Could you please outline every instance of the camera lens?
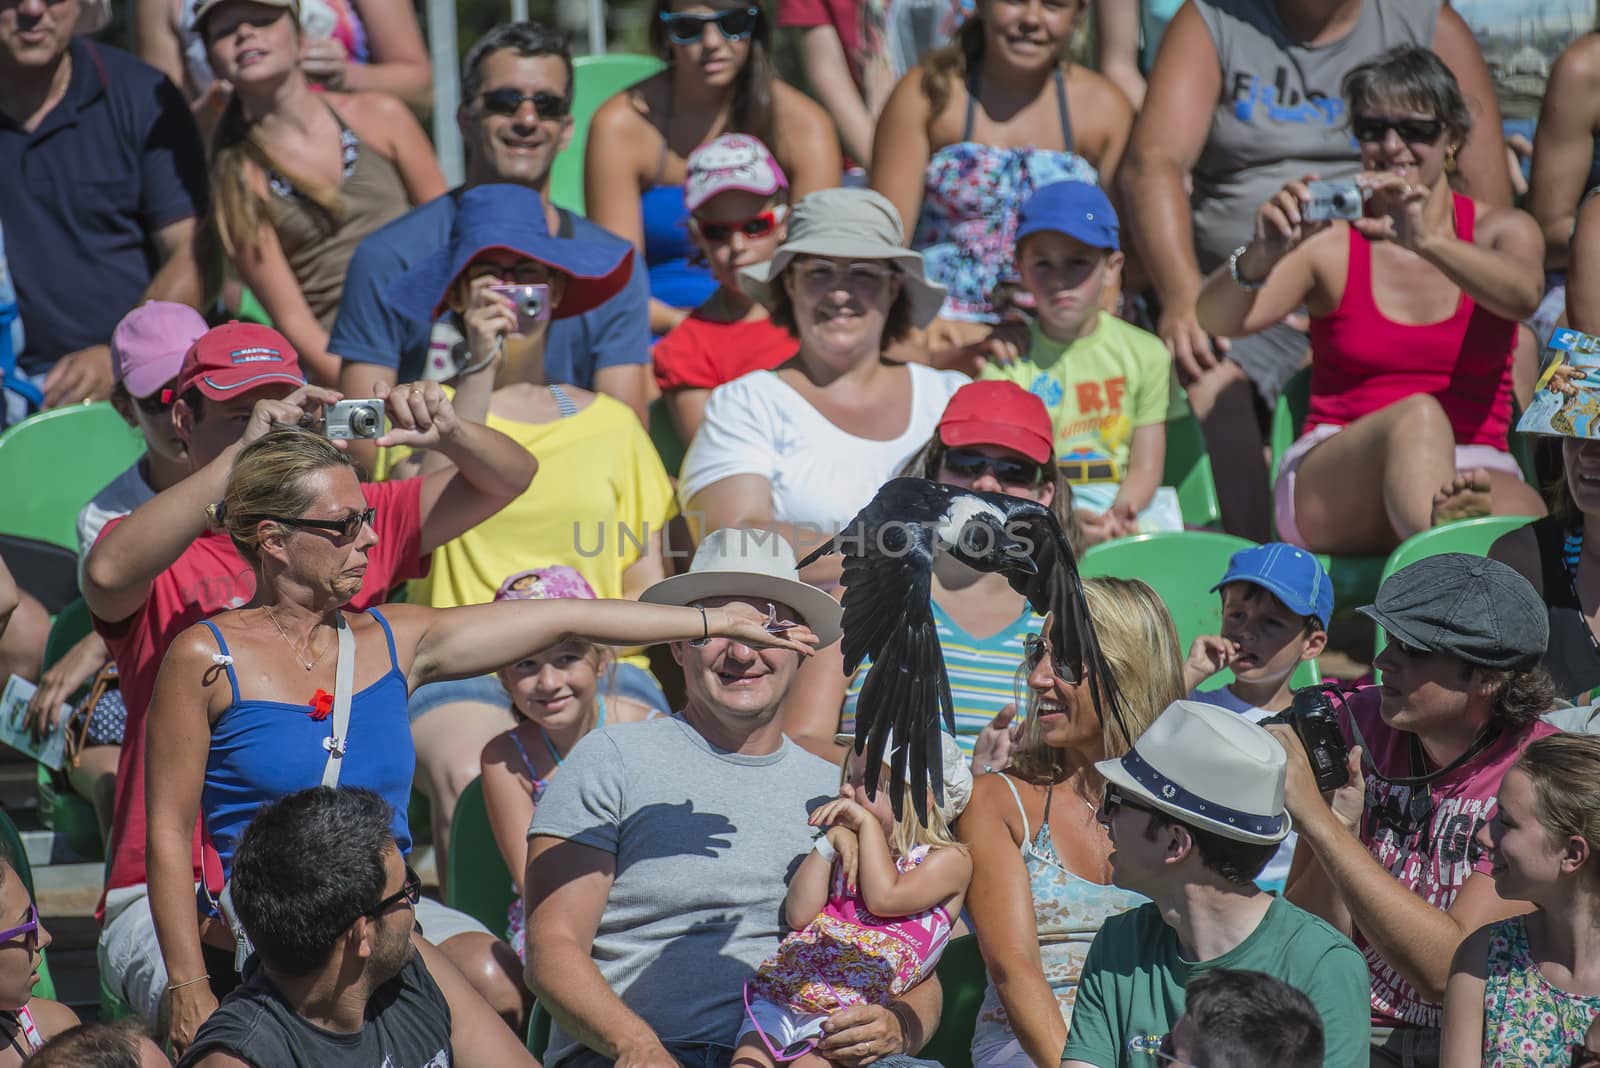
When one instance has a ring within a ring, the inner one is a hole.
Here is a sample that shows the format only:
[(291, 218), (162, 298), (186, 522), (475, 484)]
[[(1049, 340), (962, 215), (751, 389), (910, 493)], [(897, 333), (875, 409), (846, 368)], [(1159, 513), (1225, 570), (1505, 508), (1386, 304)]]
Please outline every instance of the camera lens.
[(1358, 204), (1357, 195), (1349, 191), (1338, 191), (1332, 197), (1334, 207), (1341, 212), (1348, 212), (1354, 210)]
[(528, 297), (525, 301), (523, 308), (523, 314), (531, 318), (537, 318), (541, 310), (541, 303), (538, 297)]
[(371, 407), (362, 407), (354, 409), (350, 414), (349, 423), (352, 431), (363, 436), (375, 436), (379, 429), (379, 418), (376, 412)]

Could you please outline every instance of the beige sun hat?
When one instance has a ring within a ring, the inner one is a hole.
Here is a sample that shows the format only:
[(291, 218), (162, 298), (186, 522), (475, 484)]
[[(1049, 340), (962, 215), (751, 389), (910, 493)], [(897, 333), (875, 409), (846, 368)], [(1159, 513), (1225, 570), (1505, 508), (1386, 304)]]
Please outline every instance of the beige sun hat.
[(1292, 826), (1284, 802), (1287, 757), (1283, 748), (1269, 732), (1235, 712), (1196, 701), (1180, 700), (1169, 705), (1123, 757), (1095, 763), (1104, 778), (1131, 797), (1171, 815), (1185, 823), (1233, 840), (1270, 845), (1284, 840)]
[(912, 324), (920, 328), (937, 316), (945, 295), (944, 287), (927, 279), (921, 254), (904, 247), (904, 229), (898, 211), (884, 195), (867, 188), (828, 188), (811, 193), (794, 205), (788, 219), (788, 236), (770, 261), (741, 269), (738, 282), (744, 293), (770, 310), (785, 270), (796, 254), (842, 258), (891, 260), (898, 266), (909, 301)]
[(774, 531), (731, 527), (709, 533), (698, 547), (687, 573), (663, 579), (646, 589), (639, 597), (641, 602), (674, 605), (690, 605), (707, 598), (724, 597), (771, 601), (791, 607), (819, 638), (819, 648), (829, 645), (841, 637), (841, 604), (818, 587), (799, 581), (795, 554), (788, 541)]

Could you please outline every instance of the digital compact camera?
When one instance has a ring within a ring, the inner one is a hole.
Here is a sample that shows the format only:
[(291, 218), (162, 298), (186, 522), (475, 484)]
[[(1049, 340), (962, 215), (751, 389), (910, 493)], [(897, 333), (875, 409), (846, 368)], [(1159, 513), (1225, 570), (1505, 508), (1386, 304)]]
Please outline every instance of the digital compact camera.
[(492, 291), (506, 296), (511, 300), (516, 311), (518, 321), (517, 334), (526, 335), (533, 333), (539, 323), (549, 321), (553, 315), (549, 297), (549, 286), (542, 284), (496, 286), (490, 287)]
[(1349, 781), (1348, 750), (1339, 727), (1335, 711), (1326, 691), (1320, 687), (1311, 686), (1294, 690), (1290, 708), (1260, 721), (1261, 725), (1282, 724), (1289, 726), (1295, 731), (1307, 753), (1319, 790), (1325, 793), (1344, 785)]
[(386, 409), (385, 402), (380, 399), (354, 399), (340, 401), (329, 407), (325, 418), (324, 433), (330, 439), (376, 439), (387, 431)]
[(1311, 198), (1303, 213), (1304, 220), (1310, 222), (1328, 221), (1338, 219), (1349, 220), (1361, 218), (1364, 213), (1364, 192), (1354, 179), (1343, 180), (1313, 181), (1306, 183)]

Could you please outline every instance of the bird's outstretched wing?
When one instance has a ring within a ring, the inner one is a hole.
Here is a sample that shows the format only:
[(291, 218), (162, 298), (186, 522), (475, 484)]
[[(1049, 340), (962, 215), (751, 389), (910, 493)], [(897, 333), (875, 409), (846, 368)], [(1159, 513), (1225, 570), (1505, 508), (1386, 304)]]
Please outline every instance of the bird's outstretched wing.
[(1054, 513), (1043, 507), (1013, 509), (1012, 521), (1032, 544), (1031, 557), (1038, 570), (1031, 574), (1015, 570), (1005, 572), (1014, 590), (1026, 597), (1035, 612), (1050, 616), (1053, 625), (1048, 638), (1053, 651), (1070, 670), (1081, 672), (1080, 681), (1086, 678), (1094, 705), (1103, 722), (1108, 713), (1131, 745), (1134, 738), (1128, 729), (1122, 695), (1101, 651), (1093, 628), (1075, 556)]
[(890, 800), (897, 819), (903, 811), (908, 765), (912, 805), (925, 825), (930, 787), (938, 804), (944, 804), (940, 721), (954, 731), (953, 703), (931, 608), (931, 575), (936, 546), (935, 528), (951, 506), (953, 489), (922, 479), (902, 478), (887, 483), (835, 540), (801, 561), (801, 567), (835, 550), (844, 555), (842, 641), (845, 674), (853, 674), (868, 655), (873, 659), (856, 704), (856, 752), (866, 754), (865, 782), (869, 793), (876, 793), (887, 743), (892, 734)]

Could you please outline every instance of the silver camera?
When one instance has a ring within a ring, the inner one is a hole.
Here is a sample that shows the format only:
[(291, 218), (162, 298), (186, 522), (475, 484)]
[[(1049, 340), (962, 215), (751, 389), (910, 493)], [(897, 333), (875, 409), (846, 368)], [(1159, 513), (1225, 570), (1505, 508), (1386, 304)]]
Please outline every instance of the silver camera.
[(491, 287), (492, 291), (506, 296), (512, 301), (518, 320), (517, 334), (526, 336), (534, 333), (540, 323), (550, 321), (553, 310), (549, 298), (549, 286), (545, 284), (525, 284), (496, 286)]
[(387, 429), (384, 400), (379, 399), (356, 399), (337, 402), (327, 410), (325, 421), (325, 435), (330, 439), (374, 439), (383, 435)]
[(1313, 181), (1306, 183), (1311, 198), (1303, 213), (1304, 220), (1310, 222), (1328, 221), (1338, 219), (1349, 220), (1361, 218), (1364, 213), (1364, 192), (1354, 179), (1341, 180)]

